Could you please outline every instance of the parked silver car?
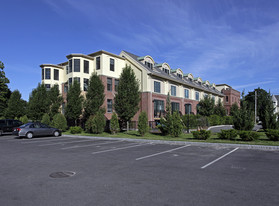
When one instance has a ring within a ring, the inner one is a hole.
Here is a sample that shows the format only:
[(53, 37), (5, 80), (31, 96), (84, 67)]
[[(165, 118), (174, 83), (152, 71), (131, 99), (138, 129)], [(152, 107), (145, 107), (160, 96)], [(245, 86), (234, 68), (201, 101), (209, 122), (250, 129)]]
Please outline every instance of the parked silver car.
[(33, 138), (35, 136), (53, 136), (58, 137), (56, 136), (61, 136), (61, 132), (59, 129), (51, 127), (45, 124), (39, 123), (35, 122), (37, 123), (29, 123), (22, 125), (14, 130), (13, 134), (18, 136), (21, 137), (26, 137), (29, 139)]

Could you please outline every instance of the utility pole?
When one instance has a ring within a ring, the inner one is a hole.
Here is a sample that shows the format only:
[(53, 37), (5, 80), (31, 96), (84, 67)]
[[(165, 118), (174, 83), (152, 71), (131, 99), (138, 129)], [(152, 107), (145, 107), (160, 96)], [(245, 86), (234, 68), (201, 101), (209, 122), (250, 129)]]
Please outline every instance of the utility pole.
[(255, 89), (255, 125), (257, 122), (256, 123), (257, 118), (257, 92)]

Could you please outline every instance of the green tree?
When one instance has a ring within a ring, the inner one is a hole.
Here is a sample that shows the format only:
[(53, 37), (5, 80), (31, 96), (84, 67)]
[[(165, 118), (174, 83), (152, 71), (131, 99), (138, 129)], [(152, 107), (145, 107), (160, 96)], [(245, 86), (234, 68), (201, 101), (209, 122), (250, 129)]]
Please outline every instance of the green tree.
[(170, 130), (171, 117), (172, 113), (171, 115), (172, 108), (171, 107), (170, 96), (169, 91), (167, 96), (166, 103), (166, 112), (165, 116), (160, 118), (160, 124), (157, 126), (160, 130), (162, 134), (162, 135), (166, 135), (169, 134)]
[(90, 78), (88, 89), (86, 96), (85, 105), (85, 116), (95, 115), (99, 110), (102, 105), (103, 105), (105, 97), (104, 92), (104, 86), (101, 80), (97, 74), (98, 73), (93, 73)]
[(38, 84), (38, 87), (32, 90), (32, 92), (30, 96), (29, 95), (28, 111), (28, 115), (32, 120), (36, 120), (40, 121), (42, 118), (43, 114), (48, 113), (50, 108), (49, 105), (50, 105), (50, 101), (48, 97), (48, 93), (44, 84)]
[(9, 98), (10, 92), (10, 91), (7, 84), (9, 83), (9, 79), (5, 76), (4, 68), (4, 64), (0, 61), (0, 116), (2, 116), (4, 115), (4, 111), (7, 106), (7, 102)]
[(63, 131), (66, 131), (67, 127), (67, 123), (66, 119), (64, 115), (60, 113), (56, 113), (58, 114), (54, 115), (51, 125), (52, 126)]
[(119, 127), (119, 123), (118, 118), (116, 113), (114, 112), (110, 121), (110, 129), (112, 134), (113, 134), (117, 133), (120, 129)]
[(257, 105), (257, 109), (256, 113), (262, 123), (264, 129), (275, 129), (276, 127), (276, 115), (274, 114), (274, 110), (271, 93), (264, 90), (265, 89), (257, 88), (259, 89), (255, 89), (253, 92), (249, 92), (245, 97), (246, 100), (248, 104), (249, 109), (253, 111), (255, 111), (255, 94), (257, 97), (257, 102), (256, 100)]
[(214, 110), (214, 101), (211, 97), (207, 96), (205, 96), (204, 99), (200, 100), (199, 105), (199, 115), (205, 116), (209, 116), (213, 114)]
[(233, 117), (234, 128), (238, 130), (250, 130), (253, 128), (254, 124), (253, 112), (252, 111), (249, 107), (248, 102), (246, 101), (244, 96), (243, 96), (241, 101), (240, 108), (235, 114)]
[(74, 82), (70, 87), (67, 94), (67, 103), (65, 109), (65, 115), (70, 125), (73, 125), (77, 126), (77, 121), (82, 113), (83, 105), (82, 107), (83, 99), (84, 99), (82, 95), (81, 97), (81, 93), (80, 84), (76, 81), (74, 81)]
[(60, 112), (60, 108), (62, 104), (63, 100), (63, 99), (60, 93), (58, 85), (54, 85), (48, 92), (48, 97), (50, 101), (50, 107), (49, 114), (50, 118), (53, 118), (55, 114), (56, 114)]
[(138, 132), (142, 135), (140, 136), (144, 136), (146, 132), (148, 132), (149, 127), (148, 126), (148, 119), (147, 115), (145, 111), (144, 111), (142, 112), (141, 112), (139, 116), (138, 127)]
[(88, 132), (93, 132), (91, 133), (99, 134), (103, 132), (106, 125), (106, 121), (104, 115), (105, 114), (101, 111), (99, 111), (93, 116), (92, 114), (89, 118), (86, 123), (86, 128)]
[(233, 104), (230, 109), (230, 116), (235, 116), (237, 113), (239, 109), (238, 105), (236, 104), (238, 103), (233, 103)]
[(19, 118), (19, 120), (24, 124), (28, 123), (28, 117), (25, 115)]
[[(120, 76), (118, 88), (118, 92), (115, 97), (115, 105), (114, 103), (115, 110), (118, 115), (119, 119), (125, 122), (129, 122), (139, 109), (140, 95), (139, 87), (139, 83), (137, 79), (136, 78), (135, 74), (131, 67), (126, 65), (126, 66), (123, 70)], [(129, 129), (128, 125), (127, 124), (127, 129)]]
[(22, 99), (21, 100), (21, 95), (19, 91), (17, 90), (15, 90), (11, 95), (9, 100), (8, 101), (8, 106), (5, 111), (5, 117), (8, 118), (15, 119), (13, 118), (18, 118), (25, 115), (26, 113), (27, 102)]
[(42, 118), (41, 123), (48, 125), (52, 124), (51, 123), (50, 117), (49, 114), (45, 113)]
[(220, 116), (222, 116), (222, 117), (226, 115), (226, 111), (220, 99), (219, 100), (217, 104), (218, 105), (215, 105), (213, 110), (213, 114)]
[(169, 128), (169, 132), (172, 137), (178, 137), (182, 132), (183, 127), (183, 123), (181, 118), (178, 112), (177, 111), (175, 112), (171, 115), (169, 121), (170, 119)]

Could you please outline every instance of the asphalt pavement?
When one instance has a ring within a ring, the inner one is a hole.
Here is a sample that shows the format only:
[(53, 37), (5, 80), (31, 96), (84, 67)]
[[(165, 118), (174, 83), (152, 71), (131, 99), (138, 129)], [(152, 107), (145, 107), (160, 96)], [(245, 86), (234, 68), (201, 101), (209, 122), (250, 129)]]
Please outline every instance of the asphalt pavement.
[(27, 139), (16, 139), (12, 136), (0, 136), (0, 205), (10, 206), (15, 205), (28, 206), (49, 205), (53, 206), (112, 205), (126, 206), (141, 205), (155, 206), (170, 205), (180, 206), (191, 205), (224, 205), (228, 206), (237, 205), (279, 205), (278, 191), (279, 151), (269, 151), (253, 149), (245, 149), (235, 146), (221, 146), (217, 147), (193, 145), (186, 143), (180, 145), (151, 142), (126, 141), (122, 139), (81, 138), (68, 136)]

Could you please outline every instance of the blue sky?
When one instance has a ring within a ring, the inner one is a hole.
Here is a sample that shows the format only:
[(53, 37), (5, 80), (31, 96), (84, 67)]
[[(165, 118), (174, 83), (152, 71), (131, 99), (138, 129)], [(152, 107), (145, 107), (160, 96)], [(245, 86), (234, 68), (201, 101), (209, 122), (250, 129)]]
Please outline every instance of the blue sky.
[(55, 64), (67, 61), (66, 56), (71, 53), (79, 53), (88, 54), (100, 50), (105, 50), (112, 53), (119, 54), (123, 49), (140, 56), (151, 55), (157, 63), (167, 62), (173, 69), (181, 68), (184, 73), (189, 73), (215, 84), (225, 83), (240, 91), (244, 89), (246, 93), (260, 87), (274, 94), (279, 94), (279, 0), (139, 0), (23, 0), (1, 0), (1, 16), (0, 61), (4, 62), (6, 75), (11, 80), (9, 86), (11, 90), (19, 89), (24, 99), (28, 101), (29, 95), (41, 80), (41, 70), (39, 65), (45, 63), (51, 63)]

